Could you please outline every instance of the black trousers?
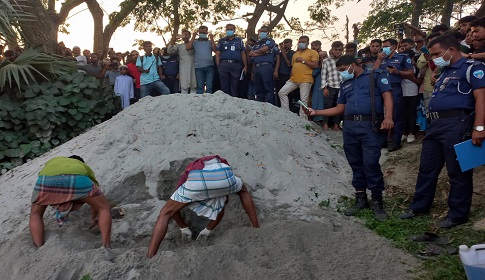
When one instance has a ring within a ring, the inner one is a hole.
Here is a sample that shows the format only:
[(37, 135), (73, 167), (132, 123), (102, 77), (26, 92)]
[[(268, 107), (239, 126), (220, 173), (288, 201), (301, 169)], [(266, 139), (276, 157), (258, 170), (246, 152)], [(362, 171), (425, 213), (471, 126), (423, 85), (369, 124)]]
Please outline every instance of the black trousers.
[(413, 136), (416, 132), (416, 123), (417, 109), (419, 98), (418, 94), (417, 96), (408, 96), (410, 97), (404, 96), (403, 99), (403, 117), (404, 123), (403, 134), (406, 135), (413, 134)]

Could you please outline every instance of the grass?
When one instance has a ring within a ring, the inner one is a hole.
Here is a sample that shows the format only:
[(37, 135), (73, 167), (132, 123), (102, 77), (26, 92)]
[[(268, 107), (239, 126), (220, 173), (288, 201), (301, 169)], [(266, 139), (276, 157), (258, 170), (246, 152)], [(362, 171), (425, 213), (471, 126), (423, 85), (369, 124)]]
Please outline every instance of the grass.
[[(426, 244), (422, 243), (416, 243), (408, 240), (408, 236), (422, 234), (425, 232), (434, 232), (441, 236), (450, 238), (450, 242), (447, 246), (457, 247), (463, 244), (470, 246), (474, 244), (479, 244), (484, 243), (484, 233), (476, 230), (472, 228), (473, 222), (458, 226), (451, 229), (436, 229), (435, 224), (440, 215), (435, 215), (419, 216), (413, 219), (406, 220), (402, 220), (397, 217), (404, 208), (403, 205), (410, 204), (402, 202), (408, 200), (408, 196), (402, 195), (395, 195), (384, 199), (389, 218), (382, 222), (375, 220), (371, 210), (363, 210), (358, 213), (357, 217), (363, 219), (366, 226), (378, 234), (391, 240), (396, 247), (414, 255), (425, 248)], [(454, 255), (445, 255), (439, 256), (431, 260), (426, 260), (422, 261), (422, 265), (416, 273), (415, 279), (438, 280), (467, 280), (466, 276), (458, 254)], [(472, 211), (471, 222), (485, 217), (485, 209), (479, 208)], [(342, 196), (337, 208), (339, 209), (348, 207), (352, 205), (353, 200)], [(437, 208), (438, 212), (443, 205), (439, 204)]]

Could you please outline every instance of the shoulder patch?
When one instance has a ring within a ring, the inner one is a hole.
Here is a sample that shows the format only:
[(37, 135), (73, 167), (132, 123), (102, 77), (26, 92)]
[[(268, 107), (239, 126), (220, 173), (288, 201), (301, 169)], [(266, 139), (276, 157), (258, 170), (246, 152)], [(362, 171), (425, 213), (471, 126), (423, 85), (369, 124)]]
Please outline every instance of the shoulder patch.
[(477, 70), (473, 72), (473, 76), (479, 79), (482, 79), (484, 76), (484, 71), (482, 70)]
[(387, 78), (382, 78), (381, 81), (382, 84), (387, 84), (385, 85), (389, 84), (389, 82)]
[(410, 64), (412, 63), (410, 58), (407, 58), (406, 62)]
[(272, 42), (269, 40), (267, 40), (265, 44), (270, 44)]

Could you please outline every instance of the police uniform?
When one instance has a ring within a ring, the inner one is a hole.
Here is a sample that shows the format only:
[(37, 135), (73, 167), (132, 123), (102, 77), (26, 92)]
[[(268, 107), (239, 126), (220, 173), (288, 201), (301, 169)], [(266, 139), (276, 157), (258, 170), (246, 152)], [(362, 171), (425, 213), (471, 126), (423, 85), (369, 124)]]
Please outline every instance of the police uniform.
[(218, 67), (221, 90), (229, 94), (234, 97), (238, 97), (238, 85), (243, 67), (242, 55), (245, 55), (245, 47), (242, 39), (236, 36), (231, 39), (227, 36), (221, 39), (220, 39), (216, 47), (216, 51), (220, 51), (220, 61)]
[[(344, 149), (347, 160), (353, 172), (352, 184), (357, 192), (362, 191), (371, 190), (373, 197), (382, 197), (382, 192), (384, 188), (383, 176), (379, 162), (381, 154), (381, 145), (384, 135), (373, 132), (370, 88), (370, 70), (366, 69), (359, 77), (341, 83), (340, 92), (337, 103), (340, 104), (345, 104), (343, 135)], [(382, 117), (384, 113), (383, 99), (382, 94), (392, 90), (386, 72), (381, 69), (374, 70), (375, 90), (375, 111), (378, 116)]]
[(179, 73), (179, 65), (178, 56), (174, 55), (169, 55), (171, 56), (161, 56), (162, 66), (163, 70), (163, 74), (166, 78), (162, 80), (166, 86), (170, 89), (170, 93), (176, 93), (180, 92), (180, 83), (178, 78), (177, 80), (177, 77)]
[(252, 60), (254, 64), (254, 83), (256, 95), (255, 98), (258, 101), (268, 102), (275, 105), (274, 94), (274, 90), (273, 75), (275, 64), (276, 55), (279, 55), (279, 50), (277, 45), (272, 38), (265, 38), (265, 39), (261, 39), (253, 46), (252, 51), (255, 51), (264, 47), (264, 46), (268, 46), (269, 48), (268, 52), (263, 55), (252, 57)]
[[(403, 114), (403, 94), (401, 84), (402, 79), (399, 75), (395, 74), (389, 74), (389, 81), (391, 85), (393, 92), (393, 101), (394, 106), (393, 111), (394, 131), (392, 141), (395, 145), (399, 146), (401, 143), (401, 138), (403, 134), (404, 125)], [(383, 61), (380, 67), (387, 72), (387, 67), (396, 67), (397, 70), (402, 71), (411, 69), (415, 69), (413, 67), (411, 58), (405, 54), (394, 53), (393, 58), (386, 57)]]
[[(454, 145), (470, 138), (474, 119), (473, 114), (475, 107), (475, 102), (473, 94), (473, 90), (485, 87), (485, 66), (480, 62), (468, 61), (464, 58), (460, 58), (457, 62), (443, 69), (442, 73), (437, 81), (429, 103), (429, 110), (427, 115), (429, 124), (424, 138), (422, 142), (422, 148), (419, 171), (414, 196), (410, 208), (414, 214), (429, 213), (434, 198), (438, 177), (445, 162), (448, 173), (450, 185), (448, 200), (449, 211), (446, 218), (459, 224), (468, 221), (473, 191), (473, 170), (462, 172), (456, 157)], [(467, 77), (467, 70), (469, 74), (469, 81)]]

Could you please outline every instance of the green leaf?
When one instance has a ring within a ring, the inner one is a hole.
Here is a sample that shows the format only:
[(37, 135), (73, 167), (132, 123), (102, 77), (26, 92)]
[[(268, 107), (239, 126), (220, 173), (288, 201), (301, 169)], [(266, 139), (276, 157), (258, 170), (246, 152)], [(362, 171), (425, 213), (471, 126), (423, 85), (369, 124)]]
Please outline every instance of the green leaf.
[(59, 105), (64, 106), (65, 106), (71, 103), (71, 99), (67, 97), (61, 97), (60, 99), (59, 97), (58, 103), (59, 101)]
[(73, 118), (77, 121), (81, 120), (83, 118), (83, 114), (80, 112), (78, 113), (74, 115), (73, 114)]
[(32, 145), (30, 144), (22, 144), (21, 143), (20, 148), (24, 154), (25, 154), (29, 153), (32, 149)]
[(68, 109), (68, 112), (72, 115), (74, 116), (75, 115), (79, 112), (78, 111), (77, 109)]
[(20, 149), (9, 149), (4, 152), (4, 153), (6, 156), (11, 158), (20, 157), (22, 150)]

